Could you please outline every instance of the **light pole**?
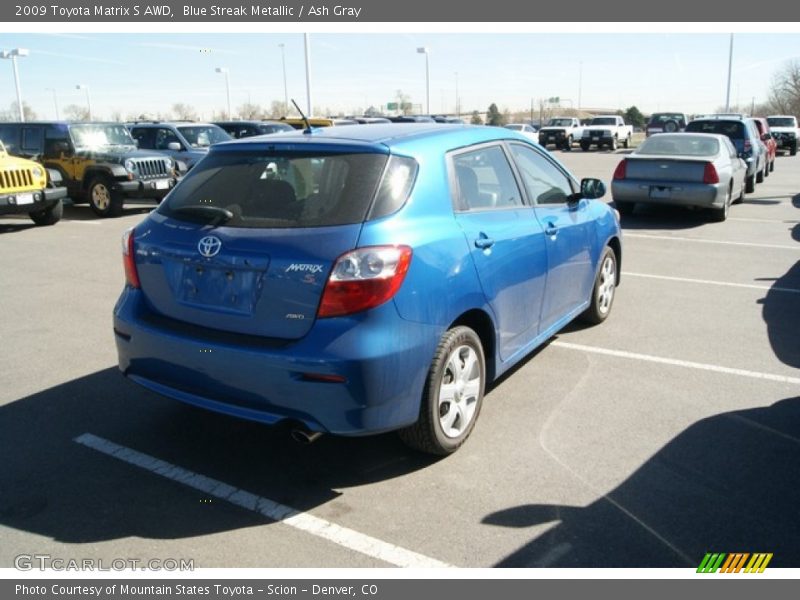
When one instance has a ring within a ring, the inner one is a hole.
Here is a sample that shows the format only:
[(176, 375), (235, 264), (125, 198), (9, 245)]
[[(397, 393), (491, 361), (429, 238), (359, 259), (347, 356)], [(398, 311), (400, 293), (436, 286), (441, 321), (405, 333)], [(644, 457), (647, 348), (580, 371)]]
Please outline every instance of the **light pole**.
[(60, 120), (58, 103), (56, 90), (55, 88), (51, 88), (47, 87), (49, 88), (45, 88), (45, 91), (50, 91), (52, 92), (55, 109), (56, 120)]
[(92, 119), (92, 110), (90, 93), (90, 89), (88, 85), (84, 84), (78, 84), (75, 89), (81, 90), (85, 90), (87, 102), (88, 112), (88, 120), (91, 121)]
[(725, 113), (729, 112), (730, 108), (730, 98), (731, 84), (732, 70), (733, 48), (733, 33), (730, 34), (729, 55), (728, 75), (727, 84), (727, 92), (726, 96)]
[(430, 114), (430, 89), (429, 66), (429, 49), (426, 47), (418, 47), (416, 52), (425, 55), (426, 75), (426, 114)]
[(286, 74), (285, 53), (285, 43), (281, 43), (277, 45), (281, 50), (282, 63), (283, 69), (284, 97), (284, 111), (286, 117), (288, 113), (288, 91)]
[(214, 70), (218, 73), (224, 74), (225, 78), (226, 89), (227, 105), (227, 119), (231, 121), (231, 101), (230, 96), (229, 73), (229, 69), (225, 67), (218, 67)]
[(15, 48), (11, 50), (3, 50), (0, 54), (0, 58), (11, 59), (15, 81), (19, 117), (20, 123), (25, 120), (18, 69), (17, 60), (16, 62), (17, 57), (25, 57), (29, 55), (29, 50), (21, 48)]
[(458, 72), (455, 72), (455, 77), (456, 99), (456, 113), (457, 118), (460, 117), (460, 106), (458, 78)]
[(312, 100), (311, 77), (311, 62), (310, 41), (310, 37), (308, 33), (304, 33), (305, 60), (306, 81), (307, 95), (307, 110), (306, 117), (312, 117)]

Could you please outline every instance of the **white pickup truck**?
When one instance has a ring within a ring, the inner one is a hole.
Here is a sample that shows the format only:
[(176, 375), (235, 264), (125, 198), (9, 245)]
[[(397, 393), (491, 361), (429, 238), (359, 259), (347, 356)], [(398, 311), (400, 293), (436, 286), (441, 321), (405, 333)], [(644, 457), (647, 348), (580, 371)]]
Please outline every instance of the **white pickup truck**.
[(581, 136), (583, 131), (583, 127), (577, 118), (569, 117), (561, 117), (557, 116), (550, 119), (547, 124), (539, 130), (538, 135), (539, 144), (543, 147), (547, 147), (548, 144), (553, 144), (556, 148), (560, 148), (566, 150), (570, 150), (573, 142), (581, 140)]
[(612, 151), (617, 149), (620, 144), (627, 149), (630, 145), (633, 131), (633, 127), (625, 124), (622, 117), (613, 115), (609, 116), (595, 116), (588, 125), (584, 128), (580, 142), (580, 146), (583, 151), (588, 151), (593, 144), (599, 149), (607, 145)]
[(792, 157), (797, 154), (798, 138), (800, 138), (800, 130), (797, 118), (791, 115), (772, 115), (767, 117), (768, 122), (772, 136), (777, 141), (777, 150), (783, 152), (788, 151)]

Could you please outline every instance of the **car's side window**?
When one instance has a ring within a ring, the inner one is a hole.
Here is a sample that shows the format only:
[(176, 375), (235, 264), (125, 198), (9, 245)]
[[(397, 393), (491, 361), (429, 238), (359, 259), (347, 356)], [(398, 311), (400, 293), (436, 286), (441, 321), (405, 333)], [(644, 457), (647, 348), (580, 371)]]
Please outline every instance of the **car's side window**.
[(530, 202), (537, 204), (558, 204), (567, 202), (568, 197), (573, 193), (572, 186), (568, 177), (546, 159), (535, 151), (520, 144), (511, 144), (511, 151), (528, 194)]
[(19, 146), (20, 132), (18, 127), (13, 125), (4, 125), (0, 127), (0, 137), (5, 145), (9, 153), (13, 154), (19, 151)]
[(24, 153), (28, 155), (41, 155), (43, 152), (44, 139), (43, 130), (41, 127), (24, 127), (22, 131), (22, 143), (21, 148)]
[(522, 198), (510, 165), (501, 146), (488, 146), (454, 155), (452, 161), (455, 184), (454, 197), (456, 209), (464, 211), (471, 210), (505, 209), (522, 206)]
[(155, 140), (155, 149), (160, 150), (168, 150), (168, 145), (171, 143), (180, 143), (175, 133), (169, 129), (163, 128), (159, 128), (156, 133)]
[(151, 128), (133, 128), (131, 131), (133, 137), (138, 143), (138, 147), (144, 149), (153, 149), (154, 145), (153, 141), (154, 135), (154, 130)]

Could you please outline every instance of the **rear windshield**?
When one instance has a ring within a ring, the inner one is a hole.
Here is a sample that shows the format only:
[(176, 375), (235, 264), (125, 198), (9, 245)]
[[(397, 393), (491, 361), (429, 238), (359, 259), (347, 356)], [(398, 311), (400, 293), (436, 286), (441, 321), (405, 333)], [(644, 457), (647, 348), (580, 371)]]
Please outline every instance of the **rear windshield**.
[(215, 207), (230, 211), (234, 216), (224, 224), (233, 227), (293, 228), (353, 224), (365, 220), (383, 175), (393, 178), (391, 191), (407, 195), (416, 170), (408, 168), (404, 171), (404, 181), (398, 183), (396, 170), (386, 169), (388, 156), (382, 154), (364, 153), (343, 154), (333, 153), (299, 153), (259, 151), (213, 153), (196, 165), (159, 208), (159, 212), (175, 218), (193, 220), (197, 218), (188, 207)]
[(777, 117), (773, 118), (767, 118), (768, 124), (772, 127), (796, 127), (796, 121), (792, 118)]
[(651, 116), (649, 123), (652, 125), (656, 125), (663, 124), (669, 121), (674, 121), (680, 123), (685, 123), (684, 115), (676, 113), (656, 113)]
[(719, 150), (719, 143), (717, 139), (683, 134), (676, 136), (659, 134), (648, 138), (636, 149), (636, 154), (663, 155), (711, 156), (718, 154)]
[(616, 118), (612, 117), (598, 117), (600, 118), (595, 118), (591, 120), (591, 125), (615, 125), (617, 122)]
[(745, 126), (743, 122), (739, 121), (732, 121), (715, 120), (711, 121), (694, 121), (689, 123), (686, 128), (686, 132), (707, 133), (712, 133), (725, 135), (731, 139), (738, 140), (743, 140), (745, 137)]
[(572, 119), (551, 119), (548, 124), (548, 126), (568, 127), (572, 125)]

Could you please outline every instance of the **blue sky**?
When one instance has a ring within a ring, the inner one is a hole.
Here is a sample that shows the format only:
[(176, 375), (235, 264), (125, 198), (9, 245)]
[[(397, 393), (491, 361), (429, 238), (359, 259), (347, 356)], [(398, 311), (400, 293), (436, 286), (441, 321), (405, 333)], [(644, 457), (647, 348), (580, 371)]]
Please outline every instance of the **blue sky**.
[[(454, 112), (457, 78), (462, 112), (485, 109), (493, 101), (502, 109), (523, 110), (535, 99), (560, 96), (565, 106), (580, 104), (585, 107), (638, 107), (644, 112), (667, 110), (710, 112), (725, 103), (729, 34), (672, 34), (418, 33), (414, 34), (316, 33), (311, 35), (313, 106), (347, 112), (370, 105), (379, 106), (394, 100), (396, 90), (401, 89), (417, 104), (425, 103), (425, 57), (415, 50), (424, 45), (430, 49), (431, 112)], [(85, 92), (75, 89), (77, 83), (89, 85), (95, 118), (109, 118), (114, 110), (125, 115), (166, 111), (177, 101), (194, 106), (202, 118), (210, 118), (213, 110), (223, 111), (226, 104), (224, 76), (215, 72), (216, 66), (229, 68), (233, 109), (247, 101), (262, 104), (284, 99), (280, 44), (285, 44), (289, 96), (306, 106), (303, 37), (300, 33), (18, 34), (9, 31), (0, 35), (0, 48), (27, 47), (31, 55), (18, 60), (23, 98), (41, 118), (55, 118), (52, 92), (45, 88), (55, 88), (61, 111), (69, 104), (86, 105)], [(800, 34), (736, 33), (731, 103), (765, 100), (773, 74), (787, 59), (800, 59)], [(0, 62), (0, 109), (7, 109), (16, 98), (10, 60)]]

